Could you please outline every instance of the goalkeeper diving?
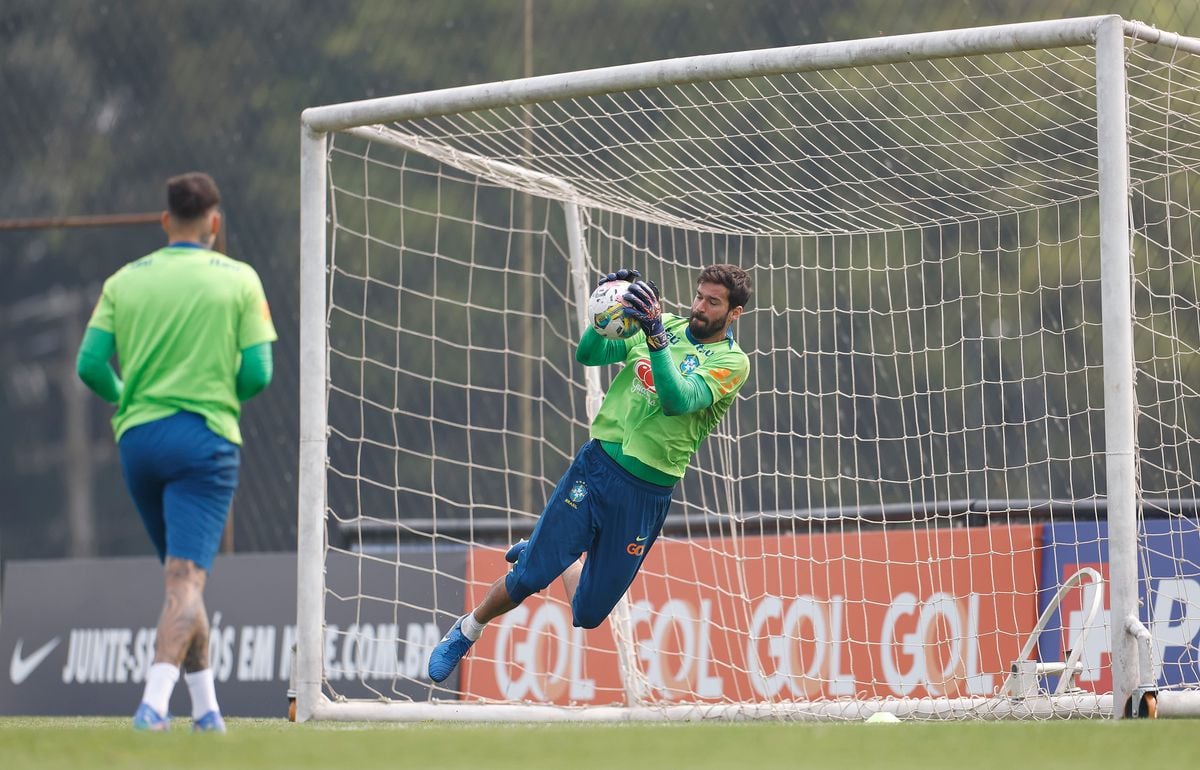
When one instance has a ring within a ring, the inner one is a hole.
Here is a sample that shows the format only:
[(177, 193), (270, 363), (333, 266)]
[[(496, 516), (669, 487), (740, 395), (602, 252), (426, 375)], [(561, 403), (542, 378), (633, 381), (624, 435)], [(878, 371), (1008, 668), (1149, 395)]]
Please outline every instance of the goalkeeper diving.
[(657, 288), (626, 267), (602, 277), (600, 284), (619, 280), (632, 282), (624, 296), (625, 312), (637, 321), (642, 331), (627, 339), (606, 339), (589, 326), (576, 348), (576, 360), (587, 366), (625, 364), (613, 380), (591, 426), (590, 435), (552, 493), (530, 537), (510, 547), (505, 558), (514, 566), (493, 583), (477, 607), (457, 620), (431, 653), (428, 674), (434, 682), (444, 682), (481, 634), (488, 622), (510, 611), (561, 576), (571, 605), (574, 625), (591, 629), (602, 623), (631, 584), (662, 529), (675, 488), (700, 445), (726, 413), (749, 376), (749, 359), (734, 340), (733, 325), (749, 302), (752, 289), (748, 273), (733, 264), (707, 266), (700, 274), (688, 317), (663, 313)]

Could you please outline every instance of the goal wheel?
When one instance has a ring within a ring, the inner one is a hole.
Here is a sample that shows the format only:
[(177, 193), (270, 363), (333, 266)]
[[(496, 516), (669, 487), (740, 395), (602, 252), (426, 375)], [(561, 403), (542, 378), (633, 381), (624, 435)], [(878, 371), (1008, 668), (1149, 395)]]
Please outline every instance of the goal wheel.
[[(1124, 716), (1130, 718), (1157, 719), (1157, 691), (1137, 689), (1133, 692), (1131, 696), (1125, 703)], [(1137, 703), (1137, 710), (1134, 714), (1133, 703)]]
[(1139, 713), (1141, 717), (1148, 719), (1157, 719), (1157, 694), (1154, 692), (1145, 692), (1141, 698), (1141, 707)]
[(288, 719), (291, 723), (296, 721), (296, 700), (293, 696), (288, 699)]

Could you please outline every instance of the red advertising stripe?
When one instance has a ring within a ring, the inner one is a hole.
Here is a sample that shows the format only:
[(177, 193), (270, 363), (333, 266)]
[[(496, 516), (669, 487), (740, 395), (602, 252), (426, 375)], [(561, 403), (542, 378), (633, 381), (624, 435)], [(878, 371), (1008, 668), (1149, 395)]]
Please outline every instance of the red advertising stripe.
[[(846, 697), (987, 695), (994, 692), (1037, 618), (1038, 527), (1025, 526), (677, 541), (659, 541), (629, 594), (638, 661), (658, 699), (743, 702)], [(559, 585), (492, 624), (464, 663), (463, 688), (468, 697), (558, 703), (611, 703), (625, 700), (609, 623), (588, 632), (574, 628)], [(475, 549), (470, 554), (468, 604), (474, 606), (492, 580), (507, 569), (499, 550)]]

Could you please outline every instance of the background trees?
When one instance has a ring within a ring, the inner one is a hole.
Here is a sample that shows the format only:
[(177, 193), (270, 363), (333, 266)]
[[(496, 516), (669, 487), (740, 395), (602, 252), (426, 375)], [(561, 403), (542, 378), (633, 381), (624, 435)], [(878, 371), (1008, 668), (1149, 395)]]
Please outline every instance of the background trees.
[[(249, 406), (243, 425), (247, 441), (242, 488), (235, 502), (237, 548), (251, 550), (289, 549), (294, 545), (297, 385), (297, 245), (299, 113), (306, 106), (523, 76), (526, 9), (532, 10), (532, 68), (538, 74), (688, 55), (986, 24), (1111, 12), (1113, 5), (1085, 0), (960, 0), (944, 3), (898, 0), (700, 2), (692, 0), (464, 0), (325, 3), (309, 0), (246, 3), (235, 0), (99, 3), (88, 0), (8, 0), (0, 10), (0, 218), (159, 210), (164, 178), (187, 169), (207, 169), (221, 184), (228, 220), (228, 252), (257, 266), (264, 280), (280, 334), (271, 392)], [(101, 280), (120, 265), (161, 245), (161, 233), (153, 226), (100, 230), (43, 230), (0, 233), (0, 558), (146, 552), (140, 525), (122, 488), (104, 407), (76, 384), (70, 365)], [(1200, 34), (1200, 10), (1189, 0), (1137, 0), (1116, 11), (1178, 33)]]

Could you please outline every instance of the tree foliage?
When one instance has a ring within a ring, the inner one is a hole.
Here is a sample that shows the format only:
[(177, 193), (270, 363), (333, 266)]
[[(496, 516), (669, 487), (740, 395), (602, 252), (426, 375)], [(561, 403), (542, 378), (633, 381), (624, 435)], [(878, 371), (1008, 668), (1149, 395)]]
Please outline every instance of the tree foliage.
[[(0, 217), (37, 217), (158, 210), (166, 176), (193, 168), (209, 171), (221, 186), (228, 219), (228, 252), (255, 265), (263, 278), (279, 330), (276, 383), (247, 409), (244, 483), (235, 503), (238, 548), (282, 549), (294, 544), (297, 377), (297, 258), (299, 114), (307, 106), (519, 77), (525, 74), (525, 4), (515, 0), (361, 1), (343, 3), (227, 0), (99, 3), (88, 0), (7, 0), (0, 8), (0, 116), (5, 128), (0, 150)], [(162, 236), (153, 226), (107, 231), (42, 230), (0, 234), (4, 342), (0, 344), (2, 420), (0, 491), (5, 500), (0, 556), (61, 554), (68, 543), (63, 485), (63, 394), (72, 384), (68, 366), (101, 280), (119, 266), (159, 245)], [(700, 2), (696, 0), (532, 0), (533, 75), (698, 54), (1107, 12), (1111, 4), (1080, 0), (955, 0), (943, 3), (903, 0)], [(120, 491), (112, 453), (97, 457), (94, 503), (102, 526), (98, 549), (108, 554), (145, 551), (131, 505)], [(1136, 0), (1125, 14), (1180, 33), (1200, 33), (1197, 5), (1181, 0)], [(88, 422), (96, 447), (104, 440), (104, 408), (95, 402)]]

